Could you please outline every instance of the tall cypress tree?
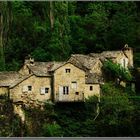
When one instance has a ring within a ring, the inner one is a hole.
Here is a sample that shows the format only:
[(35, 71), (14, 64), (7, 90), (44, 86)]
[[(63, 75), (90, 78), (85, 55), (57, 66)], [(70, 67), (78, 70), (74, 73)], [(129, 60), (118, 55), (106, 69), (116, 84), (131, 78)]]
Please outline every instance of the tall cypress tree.
[(11, 19), (11, 3), (6, 1), (4, 2), (0, 2), (0, 71), (5, 70), (5, 59), (4, 50), (7, 43), (8, 35), (9, 27)]
[(51, 38), (49, 44), (49, 48), (51, 55), (52, 60), (63, 60), (67, 58), (70, 53), (71, 49), (69, 44), (70, 36), (70, 29), (68, 17), (68, 2), (50, 2), (50, 15), (51, 31)]

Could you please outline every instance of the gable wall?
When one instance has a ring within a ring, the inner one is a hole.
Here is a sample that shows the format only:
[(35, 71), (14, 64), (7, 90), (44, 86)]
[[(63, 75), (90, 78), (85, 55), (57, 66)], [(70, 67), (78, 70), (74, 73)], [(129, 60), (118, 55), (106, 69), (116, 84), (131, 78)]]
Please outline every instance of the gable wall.
[[(30, 77), (19, 84), (11, 89), (10, 90), (10, 98), (11, 98), (15, 101), (19, 101), (26, 100), (26, 98), (31, 98), (31, 100), (36, 100), (43, 101), (47, 100), (51, 98), (51, 79), (48, 77), (37, 77), (33, 75), (33, 76)], [(23, 87), (27, 85), (28, 86), (32, 86), (32, 91), (28, 93), (28, 92), (23, 93)], [(42, 95), (40, 93), (41, 87), (48, 87), (49, 89), (49, 93), (46, 93)]]
[[(70, 92), (68, 96), (67, 95), (66, 100), (71, 101), (78, 100), (78, 98), (82, 98), (83, 96), (84, 89), (85, 85), (85, 72), (82, 70), (69, 63), (66, 64), (55, 71), (54, 76), (54, 96), (55, 100), (57, 100), (59, 95), (60, 87), (67, 86), (69, 86), (69, 90)], [(77, 89), (75, 90), (72, 89), (72, 81), (76, 81), (77, 83)], [(65, 70), (66, 69), (70, 69), (70, 73), (66, 73)], [(76, 93), (74, 92), (79, 92), (79, 96), (74, 94)]]
[(128, 61), (129, 61), (127, 57), (125, 56), (123, 52), (121, 53), (120, 53), (116, 59), (116, 62), (122, 66), (124, 67), (123, 60), (124, 58), (126, 66), (125, 68), (128, 68)]
[(127, 56), (129, 61), (128, 65), (129, 67), (133, 67), (133, 52), (132, 48), (129, 48), (129, 50), (127, 49), (128, 50), (124, 50), (124, 52)]
[(102, 74), (102, 69), (101, 71), (102, 67), (102, 64), (100, 60), (99, 59), (91, 70), (92, 73), (101, 74)]

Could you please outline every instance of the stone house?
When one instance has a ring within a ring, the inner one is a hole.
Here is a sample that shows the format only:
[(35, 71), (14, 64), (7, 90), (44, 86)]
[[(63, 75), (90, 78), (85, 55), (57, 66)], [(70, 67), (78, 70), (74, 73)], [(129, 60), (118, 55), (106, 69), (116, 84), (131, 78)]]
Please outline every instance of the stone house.
[[(52, 100), (55, 102), (82, 101), (90, 95), (98, 94), (99, 96), (100, 91), (99, 84), (96, 79), (92, 80), (91, 79), (90, 77), (85, 78), (85, 72), (86, 71), (81, 68), (76, 66), (76, 65), (69, 62), (33, 62), (33, 59), (28, 60), (30, 61), (26, 60), (24, 65), (23, 66), (18, 72), (26, 77), (22, 79), (17, 82), (13, 83), (10, 87), (11, 98), (16, 100), (14, 101), (20, 101), (24, 100), (25, 102), (25, 94), (23, 94), (22, 89), (25, 84), (27, 87), (32, 85), (32, 89), (34, 86), (34, 91), (30, 92), (28, 93), (30, 94), (26, 94), (26, 97), (31, 98), (29, 99), (33, 101), (37, 100), (41, 101)], [(48, 86), (50, 91), (47, 97), (39, 94), (39, 89), (47, 84), (47, 88)], [(44, 81), (42, 85), (38, 85), (43, 81), (43, 76), (48, 82)], [(85, 94), (88, 93), (88, 90), (90, 94)], [(95, 80), (97, 82), (94, 84)], [(30, 78), (33, 77), (32, 79)]]
[[(81, 69), (69, 62), (66, 63), (55, 70), (53, 74), (54, 77), (53, 82), (54, 80), (53, 85), (54, 89), (53, 94), (54, 92), (54, 98), (55, 102), (59, 102), (76, 101), (84, 101), (85, 98), (88, 98), (89, 94), (90, 96), (95, 95), (99, 95), (100, 92), (99, 83), (95, 84), (95, 86), (93, 82), (91, 82), (85, 78), (85, 71), (82, 69)], [(86, 82), (88, 81), (89, 83)], [(89, 89), (88, 87), (89, 85)]]
[(53, 62), (34, 62), (34, 60), (32, 59), (27, 59), (22, 67), (19, 71), (19, 73), (23, 76), (17, 81), (13, 82), (13, 83), (9, 88), (10, 94), (10, 98), (13, 99), (13, 102), (23, 102), (26, 104), (40, 104), (44, 102), (52, 100), (52, 76), (48, 71), (49, 68), (52, 63)]
[(40, 76), (32, 74), (31, 74), (27, 76), (24, 76), (17, 81), (13, 82), (13, 84), (9, 87), (10, 97), (13, 101), (14, 103), (18, 102), (22, 102), (26, 104), (27, 103), (31, 103), (31, 104), (35, 102), (44, 102), (51, 99), (51, 81), (51, 77), (49, 76)]
[(12, 81), (15, 81), (22, 77), (23, 76), (18, 73), (19, 72), (12, 71), (8, 71), (10, 72), (0, 72), (0, 95), (5, 95), (5, 93), (8, 97), (9, 95), (9, 88), (12, 83), (14, 82)]
[(29, 103), (40, 102), (44, 102), (48, 100), (55, 102), (64, 102), (83, 101), (90, 96), (97, 95), (95, 96), (100, 96), (100, 85), (104, 83), (103, 71), (102, 70), (103, 62), (109, 59), (116, 63), (120, 63), (123, 67), (128, 68), (133, 68), (133, 50), (126, 45), (123, 49), (118, 51), (105, 51), (101, 53), (91, 53), (87, 55), (79, 54), (72, 54), (68, 61), (64, 62), (35, 62), (34, 59), (29, 58), (25, 60), (25, 62), (19, 72), (15, 72), (15, 77), (13, 74), (13, 79), (7, 76), (7, 81), (4, 83), (2, 79), (6, 79), (1, 77), (6, 76), (6, 73), (0, 73), (0, 94), (5, 92), (9, 93), (11, 99), (15, 102), (24, 102), (25, 104)]

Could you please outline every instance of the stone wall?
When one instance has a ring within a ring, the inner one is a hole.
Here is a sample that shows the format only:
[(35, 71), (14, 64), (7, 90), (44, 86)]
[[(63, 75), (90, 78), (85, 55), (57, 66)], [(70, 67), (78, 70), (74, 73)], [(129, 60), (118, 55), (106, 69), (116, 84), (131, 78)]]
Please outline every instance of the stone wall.
[(7, 96), (8, 92), (8, 87), (0, 87), (0, 95), (5, 95), (6, 94)]
[(93, 68), (91, 69), (91, 73), (95, 73), (101, 75), (102, 73), (102, 67), (103, 65), (100, 60), (97, 60), (97, 61)]
[[(27, 105), (28, 103), (28, 102), (32, 103), (36, 101), (42, 101), (40, 102), (45, 101), (51, 99), (51, 78), (49, 77), (37, 77), (33, 75), (33, 76), (30, 77), (14, 87), (10, 89), (10, 98), (13, 99), (14, 102), (17, 102), (22, 101), (26, 103)], [(49, 88), (49, 92), (47, 93), (41, 94), (41, 89), (42, 87), (46, 87)], [(24, 92), (23, 90), (24, 86), (32, 86), (32, 91), (30, 91)]]
[[(55, 71), (54, 76), (54, 96), (55, 100), (60, 100), (58, 99), (65, 101), (75, 101), (80, 99), (81, 101), (83, 98), (82, 99), (84, 91), (85, 85), (85, 72), (82, 70), (69, 63), (66, 64)], [(64, 95), (63, 92), (63, 86), (68, 86), (69, 88), (69, 93), (68, 95)], [(76, 83), (76, 88), (73, 88), (72, 82), (76, 82), (77, 84)], [(66, 69), (70, 69), (70, 73), (66, 73)], [(60, 93), (61, 91), (61, 95)]]
[[(84, 97), (87, 98), (91, 96), (95, 96), (93, 95), (97, 96), (100, 96), (100, 85), (98, 84), (86, 84), (85, 86)], [(90, 87), (92, 87), (92, 90), (90, 90)]]
[[(121, 65), (123, 67), (128, 68), (128, 65), (129, 61), (127, 57), (125, 56), (123, 52), (119, 54), (115, 60), (115, 63), (117, 63)], [(124, 60), (125, 62), (125, 67), (124, 64)]]
[(129, 47), (128, 48), (124, 50), (124, 54), (128, 57), (129, 62), (128, 65), (129, 67), (133, 67), (133, 49)]

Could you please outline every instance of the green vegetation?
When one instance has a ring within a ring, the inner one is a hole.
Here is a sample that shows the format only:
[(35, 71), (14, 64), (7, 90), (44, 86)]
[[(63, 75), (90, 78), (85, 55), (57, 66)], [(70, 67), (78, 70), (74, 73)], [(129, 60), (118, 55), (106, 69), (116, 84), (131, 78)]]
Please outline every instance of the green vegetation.
[(0, 128), (0, 137), (13, 137), (13, 136), (15, 137), (22, 136), (22, 132), (24, 131), (22, 127), (21, 126), (21, 121), (19, 116), (15, 114), (14, 113), (13, 109), (13, 105), (11, 101), (6, 98), (8, 97), (1, 95), (0, 102), (0, 125), (1, 123)]
[(135, 56), (135, 65), (138, 66), (140, 65), (138, 55), (139, 57), (139, 45), (140, 21), (139, 17), (140, 13), (140, 6), (139, 2), (94, 2), (90, 1), (86, 2), (81, 2), (77, 1), (69, 2), (64, 1), (62, 2), (54, 2), (49, 1), (39, 2), (15, 1), (10, 2), (1, 2), (1, 15), (5, 18), (1, 24), (3, 28), (4, 27), (0, 34), (1, 35), (0, 54), (0, 65), (1, 65), (0, 69), (4, 71), (4, 65), (6, 70), (18, 70), (23, 63), (25, 57), (30, 54), (38, 61), (51, 61), (55, 60), (60, 61), (68, 59), (71, 53), (81, 53), (85, 54), (93, 52), (100, 52), (104, 50), (112, 50), (121, 49), (126, 43), (134, 49), (134, 55), (136, 51), (137, 52)]
[(111, 75), (109, 76), (113, 78), (111, 79), (115, 78), (119, 78), (120, 80), (131, 81), (132, 80), (132, 76), (129, 70), (123, 67), (119, 64), (113, 63), (112, 61), (108, 60), (109, 61), (105, 61), (103, 67), (104, 70), (107, 75)]

